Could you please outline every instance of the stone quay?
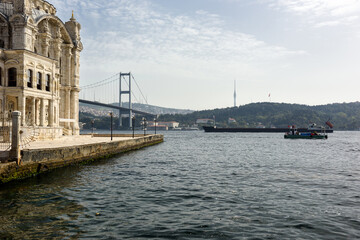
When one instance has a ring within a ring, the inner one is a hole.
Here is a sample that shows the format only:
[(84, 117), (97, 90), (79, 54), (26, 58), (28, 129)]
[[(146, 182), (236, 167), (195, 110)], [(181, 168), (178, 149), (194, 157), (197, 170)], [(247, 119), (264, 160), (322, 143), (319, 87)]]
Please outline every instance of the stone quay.
[(132, 134), (113, 134), (111, 139), (110, 134), (96, 134), (92, 135), (64, 136), (57, 139), (32, 142), (30, 146), (23, 148), (20, 153), (21, 157), (19, 165), (15, 162), (0, 163), (0, 184), (2, 184), (35, 176), (42, 173), (58, 168), (76, 164), (83, 164), (90, 163), (96, 160), (111, 157), (116, 155), (122, 153), (157, 144), (163, 142), (163, 135), (157, 134), (150, 135), (137, 134), (132, 137)]

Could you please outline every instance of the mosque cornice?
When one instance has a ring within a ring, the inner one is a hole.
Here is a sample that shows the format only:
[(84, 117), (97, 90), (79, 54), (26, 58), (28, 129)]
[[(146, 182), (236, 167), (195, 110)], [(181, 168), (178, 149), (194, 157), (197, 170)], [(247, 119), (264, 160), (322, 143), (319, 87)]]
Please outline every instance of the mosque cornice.
[(34, 52), (30, 51), (26, 49), (4, 49), (4, 53), (7, 54), (19, 54), (19, 52), (22, 52), (24, 54), (28, 54), (38, 58), (41, 58), (43, 60), (52, 61), (54, 63), (59, 62), (56, 59), (50, 58)]

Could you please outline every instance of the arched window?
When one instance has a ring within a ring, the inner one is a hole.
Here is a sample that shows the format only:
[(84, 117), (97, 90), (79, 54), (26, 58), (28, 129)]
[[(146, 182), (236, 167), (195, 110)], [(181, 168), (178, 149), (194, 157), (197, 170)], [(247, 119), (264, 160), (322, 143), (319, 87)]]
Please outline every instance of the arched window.
[(0, 86), (3, 86), (2, 81), (2, 68), (0, 66)]
[(50, 78), (51, 80), (50, 74), (47, 74), (46, 77), (46, 91), (50, 91)]
[(32, 88), (33, 86), (33, 71), (30, 69), (28, 69), (27, 74), (28, 75), (27, 82), (27, 87)]
[(37, 73), (37, 89), (41, 90), (42, 88), (42, 73), (38, 72)]
[(11, 87), (16, 87), (17, 85), (17, 69), (15, 68), (12, 68), (8, 69), (8, 86)]

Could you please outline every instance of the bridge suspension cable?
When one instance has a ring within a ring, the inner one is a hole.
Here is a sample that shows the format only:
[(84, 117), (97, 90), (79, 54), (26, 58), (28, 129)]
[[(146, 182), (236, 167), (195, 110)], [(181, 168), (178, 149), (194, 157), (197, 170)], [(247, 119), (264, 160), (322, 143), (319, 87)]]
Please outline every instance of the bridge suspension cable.
[[(85, 85), (80, 87), (81, 89), (80, 96), (85, 100), (101, 102), (106, 103), (113, 103), (118, 102), (119, 96), (119, 84), (120, 79), (119, 78), (121, 73), (117, 73), (104, 79), (94, 83)], [(132, 97), (135, 101), (139, 103), (144, 102), (148, 104), (147, 98), (144, 95), (137, 80), (135, 78), (133, 74), (130, 74), (132, 81), (135, 82), (136, 88), (132, 88), (131, 91)], [(122, 81), (124, 81), (129, 88), (129, 83), (130, 79), (128, 80), (122, 75)], [(140, 99), (139, 96), (137, 96), (140, 95)]]
[(132, 78), (137, 86), (140, 92), (146, 103), (147, 104), (148, 104), (147, 99), (147, 97), (146, 99), (141, 90), (141, 89), (138, 84), (133, 75), (132, 76), (131, 74)]
[[(139, 103), (141, 102), (139, 101), (134, 93), (134, 92), (131, 88), (132, 97), (136, 99), (135, 100)], [(130, 88), (129, 84), (126, 80), (124, 76), (123, 78), (128, 87)]]
[(118, 80), (118, 78), (114, 79), (114, 77), (116, 77), (120, 74), (118, 73), (114, 75), (98, 82), (91, 84), (86, 85), (81, 87), (82, 90), (87, 90), (85, 89), (93, 88), (99, 86), (101, 86), (107, 84), (116, 80)]

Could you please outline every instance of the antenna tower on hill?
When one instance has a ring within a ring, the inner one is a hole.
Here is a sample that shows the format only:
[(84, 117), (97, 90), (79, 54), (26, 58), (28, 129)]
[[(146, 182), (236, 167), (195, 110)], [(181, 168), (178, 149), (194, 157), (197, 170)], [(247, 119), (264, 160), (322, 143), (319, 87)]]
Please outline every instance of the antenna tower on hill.
[(236, 80), (234, 80), (234, 107), (238, 106), (236, 104)]

